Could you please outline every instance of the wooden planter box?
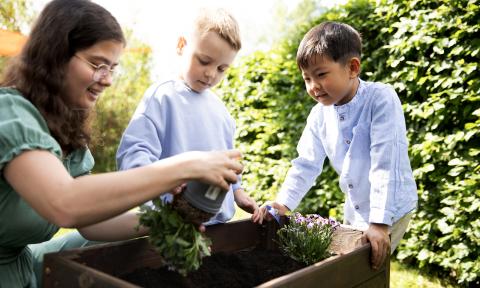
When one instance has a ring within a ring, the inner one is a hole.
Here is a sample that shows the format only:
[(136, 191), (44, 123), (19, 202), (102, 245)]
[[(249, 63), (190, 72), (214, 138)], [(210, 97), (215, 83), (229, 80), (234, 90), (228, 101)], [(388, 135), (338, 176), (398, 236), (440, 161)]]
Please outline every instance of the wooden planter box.
[[(44, 262), (43, 287), (140, 287), (113, 276), (125, 274), (144, 267), (157, 268), (162, 266), (162, 259), (149, 244), (147, 237), (132, 240), (99, 245), (57, 253), (46, 254)], [(389, 260), (377, 271), (372, 270), (370, 264), (370, 244), (356, 246), (355, 241), (361, 236), (360, 232), (347, 229), (339, 229), (335, 233), (332, 245), (337, 247), (333, 250), (344, 255), (336, 255), (310, 266), (259, 285), (259, 287), (389, 287)], [(206, 233), (213, 241), (212, 253), (235, 251), (255, 247), (260, 247), (264, 249), (277, 249), (274, 240), (278, 225), (272, 221), (264, 225), (253, 224), (250, 220), (243, 220), (208, 227)]]

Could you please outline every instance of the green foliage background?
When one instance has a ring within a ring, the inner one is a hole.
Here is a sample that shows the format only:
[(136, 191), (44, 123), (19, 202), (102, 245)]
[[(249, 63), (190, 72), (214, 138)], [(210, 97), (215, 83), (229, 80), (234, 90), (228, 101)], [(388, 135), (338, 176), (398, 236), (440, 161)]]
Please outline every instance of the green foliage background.
[[(379, 1), (350, 1), (343, 8), (329, 10), (310, 21), (298, 24), (278, 46), (267, 52), (258, 52), (244, 59), (239, 67), (232, 69), (220, 89), (237, 123), (238, 146), (244, 154), (245, 171), (244, 184), (249, 192), (259, 200), (272, 200), (279, 189), (292, 160), (296, 155), (295, 147), (305, 123), (305, 119), (314, 103), (306, 94), (301, 77), (295, 63), (296, 49), (304, 33), (315, 24), (327, 20), (346, 22), (359, 30), (364, 37), (364, 55), (362, 61), (363, 80), (385, 82), (394, 86), (403, 104), (407, 122), (411, 162), (418, 188), (419, 207), (396, 257), (424, 269), (430, 269), (465, 286), (479, 285), (480, 263), (480, 166), (479, 162), (480, 144), (480, 67), (480, 9), (478, 1), (471, 0), (447, 1), (401, 1), (397, 0)], [(323, 173), (309, 192), (298, 209), (303, 212), (315, 212), (325, 215), (341, 217), (343, 196), (338, 187), (338, 177), (327, 164)]]
[[(32, 21), (34, 12), (30, 8), (29, 10), (31, 4), (29, 0), (2, 0), (0, 7), (0, 30), (6, 30), (16, 32), (21, 32), (27, 28)], [(8, 62), (9, 58), (0, 55), (0, 75), (6, 66)]]
[(18, 32), (20, 32), (29, 26), (29, 23), (31, 23), (34, 17), (34, 13), (30, 7), (31, 5), (30, 0), (2, 0), (2, 5), (0, 5), (0, 29)]

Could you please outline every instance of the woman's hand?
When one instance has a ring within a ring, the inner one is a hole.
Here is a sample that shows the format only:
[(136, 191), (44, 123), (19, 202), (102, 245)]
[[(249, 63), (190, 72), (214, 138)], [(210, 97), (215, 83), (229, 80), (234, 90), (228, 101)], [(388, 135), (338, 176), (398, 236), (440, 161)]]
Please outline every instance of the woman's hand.
[(238, 161), (241, 157), (241, 153), (236, 150), (230, 150), (226, 151), (200, 152), (187, 152), (182, 154), (182, 157), (186, 157), (191, 160), (187, 161), (191, 163), (190, 170), (192, 174), (191, 178), (196, 179), (220, 187), (225, 190), (229, 190), (230, 184), (237, 182), (237, 174), (241, 173), (243, 169), (243, 165)]

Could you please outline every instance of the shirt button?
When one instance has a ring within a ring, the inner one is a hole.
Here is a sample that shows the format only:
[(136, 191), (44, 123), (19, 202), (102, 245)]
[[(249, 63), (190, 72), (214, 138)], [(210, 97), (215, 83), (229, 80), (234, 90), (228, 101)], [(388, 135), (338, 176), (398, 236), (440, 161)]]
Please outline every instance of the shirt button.
[(349, 140), (345, 140), (346, 145), (347, 144), (350, 144), (352, 142)]
[(354, 187), (352, 186), (354, 185), (350, 184), (349, 183), (348, 188), (352, 189)]
[(355, 205), (355, 209), (359, 210), (357, 209), (359, 209), (359, 206), (357, 205)]
[(339, 117), (340, 121), (344, 121), (345, 119), (345, 117), (343, 116), (341, 116)]

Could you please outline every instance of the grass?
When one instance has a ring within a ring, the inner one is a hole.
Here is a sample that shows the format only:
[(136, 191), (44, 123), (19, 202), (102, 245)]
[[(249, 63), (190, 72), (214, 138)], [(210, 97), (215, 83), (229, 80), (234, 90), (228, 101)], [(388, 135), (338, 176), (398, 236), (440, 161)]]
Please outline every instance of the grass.
[(445, 285), (441, 283), (440, 279), (436, 278), (432, 276), (422, 274), (422, 272), (398, 262), (394, 260), (390, 262), (391, 266), (390, 273), (390, 288), (403, 288), (410, 287), (427, 288), (431, 288), (454, 287), (450, 285)]
[[(422, 271), (406, 266), (406, 265), (392, 259), (390, 269), (390, 288), (447, 288), (454, 287), (449, 285), (445, 286), (441, 283), (440, 279), (435, 278), (435, 277), (423, 274)], [(232, 220), (232, 221), (250, 218), (250, 214), (236, 207), (236, 212)], [(73, 230), (71, 229), (60, 229), (55, 236), (59, 236)]]

